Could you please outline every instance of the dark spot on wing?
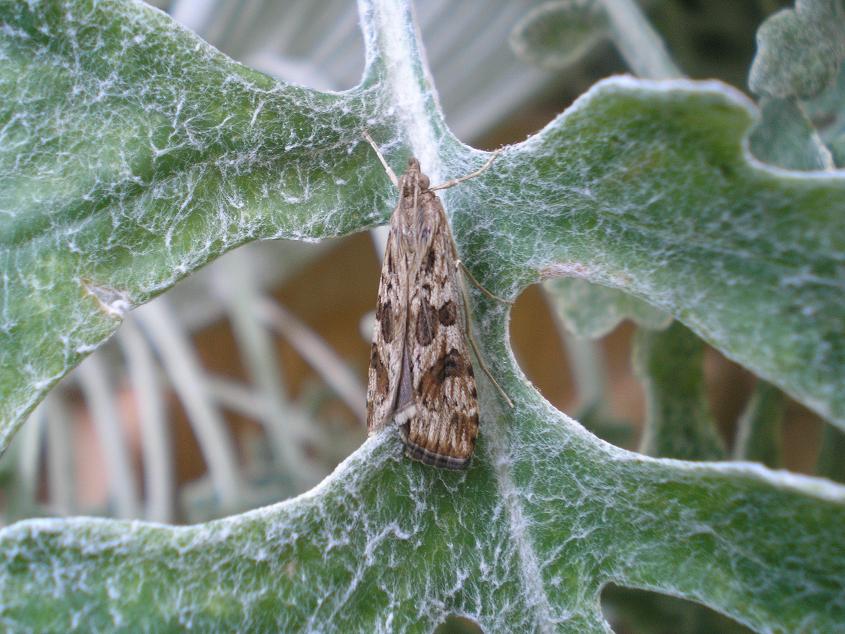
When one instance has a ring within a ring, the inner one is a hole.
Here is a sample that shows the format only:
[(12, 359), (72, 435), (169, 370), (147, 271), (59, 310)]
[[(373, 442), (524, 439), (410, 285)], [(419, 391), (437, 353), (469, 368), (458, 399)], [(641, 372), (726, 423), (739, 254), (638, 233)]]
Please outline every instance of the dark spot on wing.
[(471, 368), (456, 349), (452, 348), (446, 356), (443, 363), (443, 378), (441, 381), (448, 377), (460, 377), (467, 373), (467, 368), (471, 373)]
[(371, 348), (370, 367), (375, 374), (375, 390), (367, 404), (368, 410), (368, 428), (372, 428), (373, 423), (372, 418), (375, 412), (374, 404), (380, 405), (388, 395), (389, 389), (389, 381), (387, 369), (381, 358), (377, 345), (374, 342)]
[(426, 273), (429, 274), (432, 272), (436, 262), (436, 253), (434, 247), (429, 249), (423, 264), (423, 268)]
[(451, 326), (456, 322), (457, 316), (457, 309), (455, 304), (452, 300), (448, 300), (438, 311), (438, 316), (440, 324), (444, 326)]
[(391, 301), (389, 300), (383, 304), (378, 304), (376, 312), (376, 318), (380, 325), (383, 341), (389, 343), (393, 340), (394, 334), (393, 320), (391, 308)]

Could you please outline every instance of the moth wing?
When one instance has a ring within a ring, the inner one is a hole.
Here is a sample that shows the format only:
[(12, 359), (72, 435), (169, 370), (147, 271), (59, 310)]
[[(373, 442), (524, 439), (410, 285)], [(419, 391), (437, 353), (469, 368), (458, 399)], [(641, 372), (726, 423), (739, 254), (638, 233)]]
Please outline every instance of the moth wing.
[(407, 297), (403, 295), (406, 284), (407, 264), (401, 249), (401, 230), (399, 213), (393, 212), (379, 284), (375, 323), (368, 376), (367, 403), (367, 425), (370, 434), (392, 422), (401, 373), (407, 308)]
[(451, 234), (442, 206), (433, 192), (425, 192), (421, 224), (428, 224), (416, 233), (429, 239), (417, 245), (416, 254), (409, 276), (411, 282), (405, 347), (409, 353), (409, 362), (415, 405), (413, 413), (401, 427), (406, 452), (411, 458), (440, 467), (463, 468), (468, 464), (474, 450), (478, 429), (478, 414), (476, 386), (467, 345), (463, 319), (464, 309)]

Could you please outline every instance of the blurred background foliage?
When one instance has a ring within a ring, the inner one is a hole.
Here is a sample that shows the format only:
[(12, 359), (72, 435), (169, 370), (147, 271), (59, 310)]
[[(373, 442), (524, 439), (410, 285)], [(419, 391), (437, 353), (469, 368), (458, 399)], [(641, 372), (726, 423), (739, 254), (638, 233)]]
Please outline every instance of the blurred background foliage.
[[(68, 376), (35, 411), (0, 462), (3, 523), (44, 515), (100, 515), (192, 524), (266, 504), (301, 493), (317, 483), (362, 442), (366, 434), (364, 396), (370, 334), (384, 234), (376, 231), (314, 245), (282, 241), (250, 244), (223, 257), (166, 294), (130, 313), (117, 335)], [(668, 354), (648, 334), (669, 324), (649, 306), (626, 307), (619, 316), (588, 315), (591, 339), (579, 338), (577, 290), (553, 284), (529, 288), (514, 306), (511, 328), (514, 351), (525, 373), (549, 401), (613, 444), (667, 456), (684, 449), (654, 447), (641, 433), (646, 416), (671, 416), (672, 403), (652, 402), (633, 365), (660, 364), (661, 353), (701, 360), (702, 371), (682, 388), (699, 398), (694, 416), (703, 429), (717, 429), (708, 458), (746, 455), (740, 446), (757, 425), (771, 425), (769, 446), (751, 458), (796, 472), (815, 473), (818, 460), (827, 476), (845, 481), (845, 442), (813, 414), (726, 359), (678, 325)], [(631, 70), (612, 28), (589, 0), (530, 1), (526, 0), (419, 0), (415, 6), (429, 62), (448, 124), (463, 141), (486, 150), (518, 141), (539, 130), (598, 79)], [(355, 85), (363, 68), (363, 45), (352, 0), (161, 0), (153, 3), (231, 57), (277, 78), (325, 90), (343, 90)], [(681, 73), (692, 78), (718, 78), (749, 94), (748, 71), (755, 52), (755, 31), (767, 16), (792, 3), (775, 0), (649, 0), (640, 4)], [(604, 607), (617, 632), (724, 632), (745, 630), (705, 608), (670, 597), (612, 587), (603, 593)], [(437, 631), (473, 631), (472, 624), (454, 617)], [(234, 494), (220, 489), (225, 481), (242, 483)]]

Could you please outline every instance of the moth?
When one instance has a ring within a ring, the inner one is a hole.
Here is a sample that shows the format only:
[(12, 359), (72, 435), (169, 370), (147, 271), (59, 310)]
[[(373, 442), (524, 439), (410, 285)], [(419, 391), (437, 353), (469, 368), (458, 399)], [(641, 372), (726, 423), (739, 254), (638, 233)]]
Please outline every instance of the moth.
[(397, 424), (407, 457), (432, 466), (449, 469), (462, 469), (468, 466), (474, 451), (479, 425), (476, 383), (466, 340), (472, 342), (458, 267), (459, 260), (444, 209), (435, 192), (477, 175), (489, 167), (496, 154), (479, 171), (432, 188), (417, 159), (411, 158), (404, 174), (398, 180), (369, 136), (365, 135), (399, 191), (399, 200), (390, 220), (389, 234), (380, 278), (374, 332), (368, 376), (367, 405), (368, 432), (372, 434), (392, 423)]

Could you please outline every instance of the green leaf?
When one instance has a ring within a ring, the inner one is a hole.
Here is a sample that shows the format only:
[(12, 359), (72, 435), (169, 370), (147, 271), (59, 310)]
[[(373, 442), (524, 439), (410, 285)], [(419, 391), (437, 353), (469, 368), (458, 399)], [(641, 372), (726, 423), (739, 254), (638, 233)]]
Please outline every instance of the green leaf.
[[(516, 406), (506, 410), (488, 384), (481, 384), (482, 430), (474, 463), (466, 473), (442, 472), (405, 460), (392, 429), (369, 440), (319, 486), (299, 498), (213, 523), (183, 528), (92, 519), (26, 521), (0, 530), (0, 614), (10, 630), (195, 629), (350, 632), (429, 631), (449, 613), (473, 617), (485, 631), (608, 632), (598, 601), (604, 584), (652, 590), (701, 602), (758, 630), (831, 631), (845, 623), (845, 489), (826, 481), (774, 472), (753, 465), (656, 460), (606, 445), (544, 401), (515, 365), (508, 341), (508, 309), (472, 290), (471, 310), (482, 353)], [(3, 97), (2, 179), (3, 225), (2, 373), (4, 438), (47, 387), (115, 329), (123, 305), (140, 303), (228, 248), (254, 238), (281, 236), (316, 239), (370, 226), (387, 215), (396, 194), (360, 134), (365, 127), (378, 139), (395, 169), (414, 151), (434, 182), (473, 171), (485, 158), (449, 135), (424, 68), (407, 4), (398, 0), (361, 2), (368, 66), (362, 86), (343, 94), (325, 94), (280, 84), (229, 61), (149, 7), (119, 1), (0, 4), (0, 93)], [(601, 82), (540, 134), (503, 153), (486, 174), (443, 193), (461, 256), (485, 287), (508, 298), (545, 277), (567, 274), (624, 290), (675, 316), (714, 345), (832, 419), (845, 422), (842, 267), (845, 246), (845, 178), (770, 171), (750, 164), (741, 143), (756, 111), (742, 96), (719, 83), (617, 79)]]
[(594, 0), (554, 0), (536, 6), (523, 16), (514, 27), (509, 38), (509, 43), (515, 54), (526, 62), (551, 70), (563, 69), (575, 63), (594, 46), (607, 36), (609, 27), (607, 15), (602, 3)]
[(480, 186), (454, 193), (472, 210), (494, 199), (520, 206), (516, 217), (504, 207), (490, 208), (492, 219), (467, 236), (458, 216), (455, 231), (465, 245), (465, 260), (490, 269), (498, 263), (496, 282), (481, 280), (503, 295), (509, 285), (557, 275), (570, 275), (622, 289), (673, 315), (713, 346), (841, 426), (845, 413), (845, 347), (845, 294), (843, 290), (845, 239), (845, 179), (839, 174), (808, 177), (749, 165), (740, 143), (754, 112), (749, 103), (721, 84), (683, 81), (652, 82), (613, 78), (599, 83), (552, 124), (504, 157), (495, 173), (494, 190), (485, 194)]
[(65, 632), (75, 623), (87, 630), (129, 626), (133, 629), (167, 629), (348, 632), (397, 631), (428, 632), (449, 613), (470, 615), (487, 631), (605, 632), (597, 600), (603, 583), (610, 582), (684, 596), (710, 605), (757, 629), (773, 623), (785, 631), (834, 631), (845, 617), (841, 528), (845, 515), (842, 493), (832, 486), (743, 466), (654, 461), (597, 444), (564, 418), (553, 429), (518, 414), (488, 425), (480, 453), (505, 456), (492, 444), (509, 439), (508, 427), (532, 428), (507, 457), (515, 461), (498, 473), (484, 457), (467, 473), (446, 473), (403, 461), (396, 439), (383, 435), (369, 442), (316, 490), (291, 501), (210, 524), (183, 528), (91, 519), (37, 520), (21, 523), (0, 532), (0, 582), (4, 625)]
[(845, 7), (840, 0), (805, 0), (798, 3), (796, 9), (779, 12), (765, 22), (758, 32), (758, 49), (749, 79), (749, 86), (757, 93), (763, 95), (761, 120), (755, 128), (750, 139), (752, 152), (765, 162), (791, 169), (812, 170), (845, 166), (845, 64)]
[(640, 450), (649, 455), (690, 460), (724, 460), (725, 452), (709, 407), (703, 370), (704, 346), (702, 341), (682, 325), (676, 322), (662, 333), (639, 328), (634, 342), (633, 363), (635, 371), (643, 384), (646, 397), (647, 417)]
[(803, 110), (806, 112), (821, 140), (830, 151), (835, 165), (840, 168), (845, 166), (845, 64), (842, 64), (833, 82), (827, 89), (812, 99), (802, 102)]
[(781, 422), (783, 417), (785, 402), (782, 392), (763, 381), (758, 381), (751, 397), (739, 421), (734, 452), (735, 459), (756, 461), (774, 469), (781, 466), (782, 443), (781, 438)]
[(789, 169), (802, 170), (817, 170), (833, 168), (833, 160), (830, 153), (819, 138), (813, 125), (795, 101), (786, 99), (764, 98), (761, 104), (761, 118), (750, 136), (750, 148), (755, 157), (764, 162)]
[(830, 84), (845, 56), (845, 7), (840, 0), (798, 0), (795, 9), (785, 9), (767, 19), (759, 29), (757, 37), (758, 51), (750, 72), (749, 85), (754, 93), (783, 98), (794, 96), (805, 98), (812, 97), (818, 94)]
[(839, 429), (831, 425), (825, 425), (822, 437), (822, 444), (817, 463), (817, 473), (822, 476), (826, 477), (841, 483), (845, 483), (845, 434)]
[(619, 290), (589, 283), (577, 278), (562, 277), (545, 282), (544, 287), (552, 299), (555, 307), (567, 329), (576, 336), (594, 339), (602, 337), (617, 327), (619, 323), (625, 319), (630, 319), (639, 325), (652, 329), (660, 329), (668, 327), (672, 317), (641, 300)]
[[(480, 160), (446, 135), (424, 78), (409, 91), (424, 89), (417, 103), (405, 96), (404, 133), (386, 113), (392, 92), (376, 79), (391, 70), (374, 61), (361, 88), (338, 95), (282, 86), (221, 56), (156, 14), (135, 5), (101, 3), (90, 11), (51, 11), (30, 14), (29, 4), (8, 6), (1, 89), (15, 143), (0, 143), (1, 162), (18, 167), (3, 173), (3, 207), (8, 209), (0, 261), (5, 274), (0, 380), (3, 390), (1, 445), (49, 387), (116, 328), (122, 311), (151, 297), (223, 251), (255, 237), (321, 238), (369, 225), (390, 207), (390, 190), (360, 133), (365, 124), (406, 157), (400, 138), (417, 138), (415, 150), (434, 177), (465, 173)], [(750, 167), (739, 142), (750, 121), (750, 106), (723, 85), (614, 79), (599, 84), (542, 133), (499, 159), (493, 175), (445, 196), (452, 206), (458, 242), (472, 266), (507, 283), (509, 293), (542, 275), (569, 273), (631, 293), (678, 317), (713, 345), (836, 423), (845, 419), (845, 379), (838, 370), (845, 360), (840, 334), (845, 324), (840, 276), (842, 177), (807, 180)], [(82, 159), (68, 162), (41, 148), (51, 145), (75, 147)], [(56, 74), (67, 73), (68, 91), (41, 81), (45, 64)], [(91, 42), (74, 57), (79, 42), (67, 33), (87, 33)], [(423, 120), (432, 121), (430, 137), (413, 131)], [(66, 187), (70, 182), (96, 183), (95, 189)], [(493, 245), (509, 249), (508, 255), (491, 257)]]
[(257, 238), (282, 237), (312, 240), (342, 234), (378, 222), (389, 207), (381, 170), (360, 134), (368, 118), (390, 128), (381, 93), (363, 88), (346, 94), (327, 94), (281, 84), (226, 58), (159, 12), (139, 4), (115, 2), (29, 3), (6, 2), (0, 5), (0, 96), (0, 268), (4, 272), (0, 308), (0, 421), (0, 447), (5, 447), (18, 423), (51, 386), (116, 329), (124, 312), (172, 286), (177, 280), (231, 248)]

